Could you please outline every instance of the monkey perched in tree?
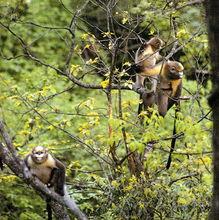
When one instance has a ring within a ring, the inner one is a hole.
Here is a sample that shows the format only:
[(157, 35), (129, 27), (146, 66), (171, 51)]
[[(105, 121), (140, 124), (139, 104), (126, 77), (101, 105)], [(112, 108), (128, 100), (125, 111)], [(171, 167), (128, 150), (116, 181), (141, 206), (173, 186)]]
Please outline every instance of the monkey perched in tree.
[[(142, 68), (144, 68), (153, 67), (156, 63), (156, 62), (162, 58), (162, 56), (160, 55), (158, 50), (163, 46), (163, 42), (160, 38), (156, 37), (154, 37), (149, 40), (149, 41), (144, 44), (143, 43), (143, 48), (141, 53), (139, 55), (138, 52), (137, 52), (135, 60), (135, 63)], [(136, 75), (136, 79), (135, 88), (140, 88), (144, 87), (144, 81), (147, 76), (143, 75), (143, 74), (140, 73)], [(149, 77), (153, 80), (155, 76), (151, 77), (151, 76), (148, 76)], [(155, 84), (155, 88), (153, 87), (152, 89), (156, 89), (156, 85)], [(155, 82), (157, 81), (156, 79)]]
[[(141, 91), (142, 94), (140, 95), (140, 99), (143, 99), (143, 104), (139, 103), (138, 115), (142, 110), (143, 105), (145, 110), (153, 105), (155, 101), (155, 94), (157, 83), (157, 77), (156, 75), (152, 76), (148, 76), (144, 75), (140, 73), (136, 75), (136, 81), (133, 87), (136, 91)], [(161, 39), (157, 37), (153, 37), (147, 42), (143, 45), (142, 53), (138, 54), (140, 53), (137, 51), (135, 60), (135, 64), (139, 66), (141, 68), (139, 69), (149, 68), (153, 67), (156, 63), (156, 62), (162, 58), (158, 50), (162, 47), (164, 43)], [(146, 84), (146, 90), (144, 93), (144, 82), (147, 81)], [(141, 90), (143, 89), (143, 93)], [(147, 78), (146, 80), (144, 79)]]
[(174, 104), (178, 104), (179, 102), (179, 98), (181, 94), (182, 86), (182, 80), (183, 72), (184, 68), (182, 64), (176, 61), (164, 61), (157, 64), (153, 67), (145, 68), (141, 68), (140, 72), (142, 76), (158, 76), (159, 74), (159, 84), (157, 90), (157, 100), (158, 110), (160, 115), (165, 116), (167, 112)]
[[(64, 196), (65, 192), (63, 191), (65, 191), (64, 186), (65, 188), (65, 168), (64, 164), (52, 156), (45, 147), (39, 146), (37, 146), (33, 148), (31, 153), (26, 156), (24, 160), (25, 165), (24, 174), (27, 179), (29, 177), (28, 173), (31, 173), (34, 177), (35, 175), (38, 179), (49, 187), (53, 187), (55, 192), (62, 196)], [(47, 202), (48, 220), (52, 220), (52, 214), (51, 207), (49, 203), (49, 199)], [(29, 172), (25, 169), (28, 168)]]

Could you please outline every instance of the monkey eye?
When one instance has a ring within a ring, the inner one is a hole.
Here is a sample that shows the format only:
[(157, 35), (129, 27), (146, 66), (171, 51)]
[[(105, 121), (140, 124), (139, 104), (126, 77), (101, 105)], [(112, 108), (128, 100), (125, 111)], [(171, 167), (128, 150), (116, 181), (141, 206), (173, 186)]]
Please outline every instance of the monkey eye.
[(35, 153), (39, 155), (42, 154), (44, 153), (42, 151), (39, 151)]
[(171, 71), (175, 71), (175, 67), (171, 67)]
[(155, 44), (157, 48), (161, 48), (159, 47), (161, 46), (159, 42), (155, 42), (157, 43)]

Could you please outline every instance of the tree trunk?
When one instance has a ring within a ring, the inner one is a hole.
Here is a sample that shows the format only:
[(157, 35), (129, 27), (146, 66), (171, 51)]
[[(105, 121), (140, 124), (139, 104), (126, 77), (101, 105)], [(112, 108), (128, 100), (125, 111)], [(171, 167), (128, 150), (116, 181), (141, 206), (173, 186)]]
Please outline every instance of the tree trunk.
[(206, 0), (206, 7), (207, 21), (209, 37), (210, 55), (212, 70), (213, 74), (212, 76), (213, 88), (211, 96), (209, 98), (209, 104), (212, 108), (213, 120), (213, 170), (214, 174), (213, 183), (213, 192), (212, 207), (210, 217), (210, 219), (215, 220), (219, 218), (219, 0)]

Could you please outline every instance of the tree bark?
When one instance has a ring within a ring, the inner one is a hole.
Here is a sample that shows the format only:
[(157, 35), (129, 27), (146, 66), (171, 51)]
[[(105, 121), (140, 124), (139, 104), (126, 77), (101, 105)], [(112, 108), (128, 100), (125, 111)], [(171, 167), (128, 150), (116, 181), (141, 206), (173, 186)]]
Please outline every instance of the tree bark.
[(213, 142), (213, 170), (214, 174), (213, 181), (213, 190), (212, 207), (210, 215), (210, 219), (215, 220), (219, 218), (219, 0), (206, 0), (206, 10), (208, 30), (209, 40), (210, 51), (210, 55), (212, 70), (212, 78), (213, 88), (212, 93), (208, 100), (210, 105), (212, 109), (213, 121), (213, 138), (212, 136)]

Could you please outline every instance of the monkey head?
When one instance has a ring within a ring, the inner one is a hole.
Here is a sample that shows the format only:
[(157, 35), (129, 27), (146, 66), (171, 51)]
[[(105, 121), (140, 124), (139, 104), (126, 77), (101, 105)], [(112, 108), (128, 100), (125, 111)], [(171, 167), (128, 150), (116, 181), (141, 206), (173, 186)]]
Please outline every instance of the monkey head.
[(154, 37), (152, 38), (145, 44), (150, 45), (156, 50), (158, 50), (162, 48), (163, 45), (164, 47), (164, 42), (158, 37)]
[(182, 64), (180, 62), (174, 61), (170, 61), (168, 60), (166, 64), (166, 68), (168, 68), (167, 75), (166, 77), (171, 80), (175, 80), (180, 79), (183, 77), (183, 72), (184, 68)]
[(42, 146), (37, 146), (32, 149), (31, 157), (34, 162), (38, 164), (40, 164), (46, 161), (48, 157), (48, 149)]

